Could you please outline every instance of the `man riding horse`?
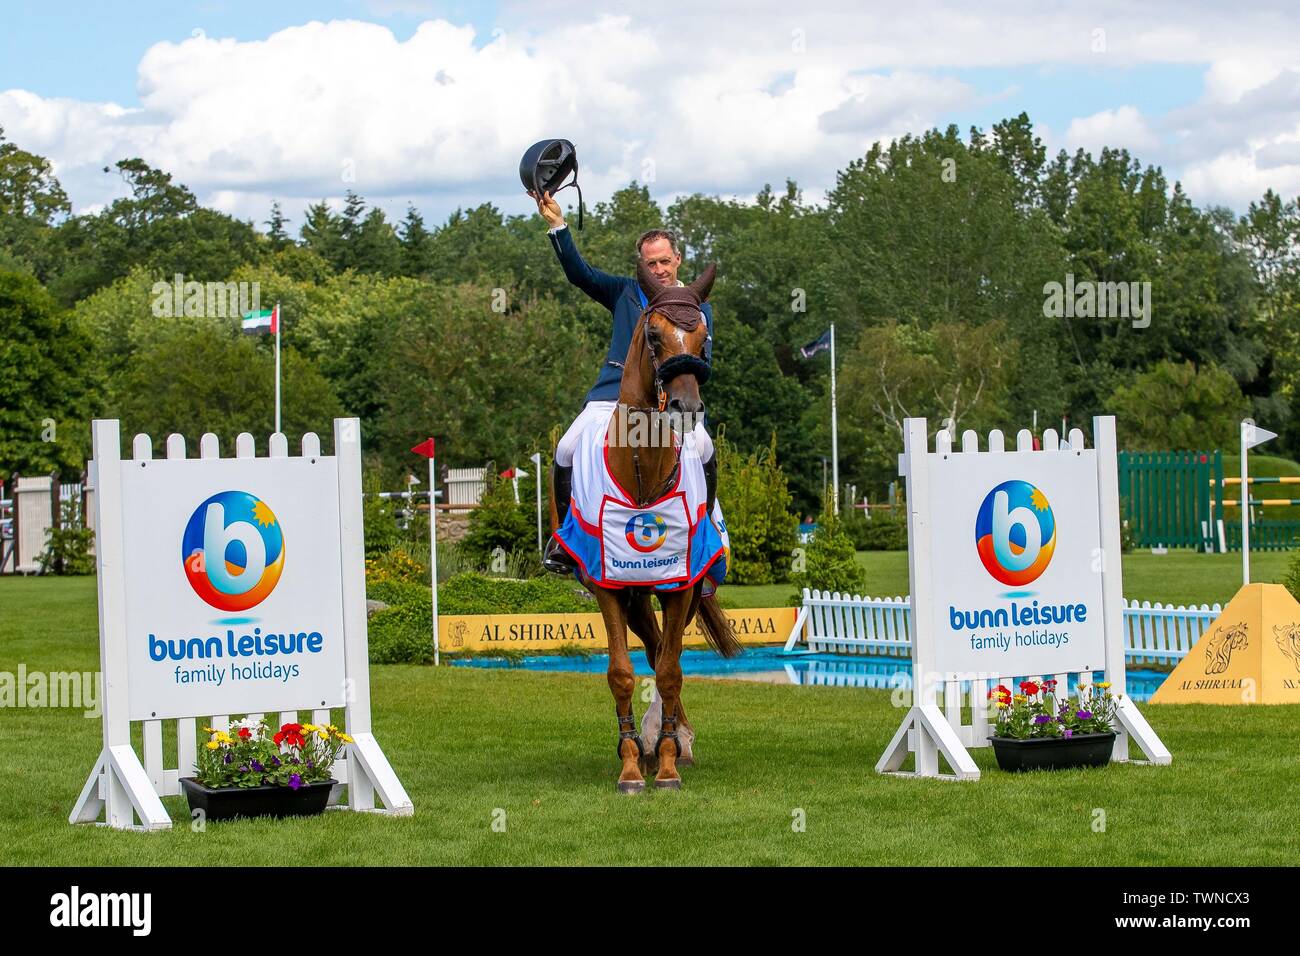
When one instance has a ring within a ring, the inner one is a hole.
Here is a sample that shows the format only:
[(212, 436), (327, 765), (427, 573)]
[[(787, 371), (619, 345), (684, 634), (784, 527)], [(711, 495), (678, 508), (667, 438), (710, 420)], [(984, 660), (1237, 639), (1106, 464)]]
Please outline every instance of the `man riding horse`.
[[(606, 359), (578, 417), (557, 444), (552, 472), (553, 495), (560, 524), (564, 523), (571, 497), (573, 456), (580, 438), (593, 421), (608, 422), (617, 404), (625, 357), (647, 299), (636, 278), (611, 275), (589, 265), (579, 253), (558, 203), (549, 192), (531, 193), (549, 227), (549, 238), (568, 280), (612, 313), (611, 339)], [(673, 234), (656, 228), (642, 235), (636, 244), (639, 260), (661, 285), (680, 287), (684, 285), (677, 277), (682, 258)], [(717, 468), (712, 441), (704, 428), (702, 412), (683, 440), (698, 453), (703, 464), (710, 508), (715, 497)], [(576, 563), (553, 536), (542, 560), (547, 569), (562, 574), (572, 574)], [(707, 302), (700, 305), (708, 333), (703, 359), (706, 364), (712, 360), (712, 308)]]
[[(552, 474), (553, 534), (546, 561), (549, 569), (574, 574), (593, 595), (602, 614), (609, 645), (608, 679), (618, 721), (619, 792), (636, 793), (646, 788), (645, 774), (653, 771), (656, 788), (680, 788), (679, 766), (692, 766), (694, 732), (683, 707), (681, 653), (687, 628), (694, 622), (710, 646), (725, 657), (736, 656), (742, 649), (714, 593), (726, 574), (730, 544), (716, 495), (716, 462), (712, 443), (702, 425), (701, 387), (710, 377), (712, 313), (707, 303), (716, 271), (711, 264), (687, 286), (675, 278), (682, 259), (672, 236), (658, 229), (642, 236), (638, 244), (637, 278), (616, 277), (588, 266), (578, 253), (548, 184), (528, 189), (550, 227), (551, 240), (568, 279), (612, 312), (612, 339), (605, 363), (580, 415), (557, 446)], [(638, 733), (633, 702), (635, 679), (628, 646), (629, 632), (639, 637), (655, 677), (655, 694)], [(573, 161), (571, 144), (561, 140), (554, 165)], [(525, 156), (524, 167), (550, 146), (545, 141)], [(541, 178), (527, 167), (520, 172), (525, 184)], [(662, 624), (650, 604), (654, 594), (663, 611)]]

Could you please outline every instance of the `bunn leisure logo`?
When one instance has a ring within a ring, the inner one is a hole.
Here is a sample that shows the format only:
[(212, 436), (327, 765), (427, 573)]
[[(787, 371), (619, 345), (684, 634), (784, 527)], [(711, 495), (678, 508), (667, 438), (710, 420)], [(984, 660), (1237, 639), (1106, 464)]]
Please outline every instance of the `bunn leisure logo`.
[(284, 564), (285, 544), (281, 528), (274, 512), (264, 501), (245, 491), (219, 492), (200, 504), (189, 519), (183, 536), (182, 555), (186, 576), (197, 595), (210, 605), (224, 611), (242, 611), (254, 607), (269, 595), (279, 580)]
[(650, 553), (661, 547), (666, 539), (668, 529), (667, 522), (660, 516), (651, 512), (635, 514), (629, 519), (625, 527), (626, 540), (633, 549), (641, 553)]
[(989, 574), (1004, 585), (1023, 586), (1035, 581), (1050, 564), (1056, 542), (1056, 531), (1053, 513), (1049, 502), (1042, 490), (1025, 481), (1009, 480), (997, 485), (983, 500), (976, 519), (976, 539), (979, 556)]

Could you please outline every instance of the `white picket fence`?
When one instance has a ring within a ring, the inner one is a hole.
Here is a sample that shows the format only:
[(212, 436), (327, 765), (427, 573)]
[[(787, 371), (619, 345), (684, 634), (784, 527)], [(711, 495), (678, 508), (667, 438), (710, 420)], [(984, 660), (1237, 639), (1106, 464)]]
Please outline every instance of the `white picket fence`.
[[(804, 589), (802, 605), (785, 647), (788, 652), (800, 643), (806, 644), (809, 651), (863, 655), (910, 656), (910, 600), (906, 597), (870, 597)], [(1221, 605), (1176, 606), (1127, 600), (1124, 611), (1125, 658), (1129, 664), (1177, 664), (1222, 611)]]

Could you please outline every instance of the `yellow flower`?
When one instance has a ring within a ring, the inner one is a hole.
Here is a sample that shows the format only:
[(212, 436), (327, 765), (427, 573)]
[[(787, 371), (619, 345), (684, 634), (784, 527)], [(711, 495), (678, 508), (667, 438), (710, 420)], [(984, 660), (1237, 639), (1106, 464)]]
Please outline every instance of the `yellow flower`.
[(322, 728), (317, 728), (315, 732), (316, 732), (319, 738), (323, 740), (327, 740), (329, 736), (328, 731)]
[(229, 744), (233, 743), (232, 739), (226, 731), (217, 731), (214, 740), (217, 742), (224, 744)]
[(1111, 687), (1111, 682), (1107, 681), (1099, 682), (1095, 685), (1103, 690)]
[(998, 700), (997, 705), (999, 709), (1007, 709), (1010, 705), (1006, 701), (1002, 700)]
[(218, 749), (220, 745), (215, 741), (210, 741), (206, 743), (207, 749), (212, 750)]
[(1013, 700), (1018, 703), (1023, 703), (1027, 702), (1028, 698), (1025, 694), (1018, 694), (1013, 696)]
[(303, 731), (308, 734), (319, 730), (318, 726), (311, 724), (303, 724), (302, 727)]
[(206, 726), (202, 728), (204, 732), (211, 734), (216, 733), (216, 728)]
[(337, 735), (339, 739), (346, 743), (353, 743), (354, 739), (349, 735), (342, 732), (338, 732)]

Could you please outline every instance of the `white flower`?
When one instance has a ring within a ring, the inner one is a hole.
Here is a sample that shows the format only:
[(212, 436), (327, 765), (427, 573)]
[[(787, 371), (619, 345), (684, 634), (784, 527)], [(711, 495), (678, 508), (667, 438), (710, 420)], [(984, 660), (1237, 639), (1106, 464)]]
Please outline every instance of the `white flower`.
[(261, 718), (256, 718), (252, 716), (247, 716), (241, 720), (236, 722), (232, 726), (232, 730), (236, 732), (241, 728), (246, 729), (253, 733), (257, 732), (262, 722)]

